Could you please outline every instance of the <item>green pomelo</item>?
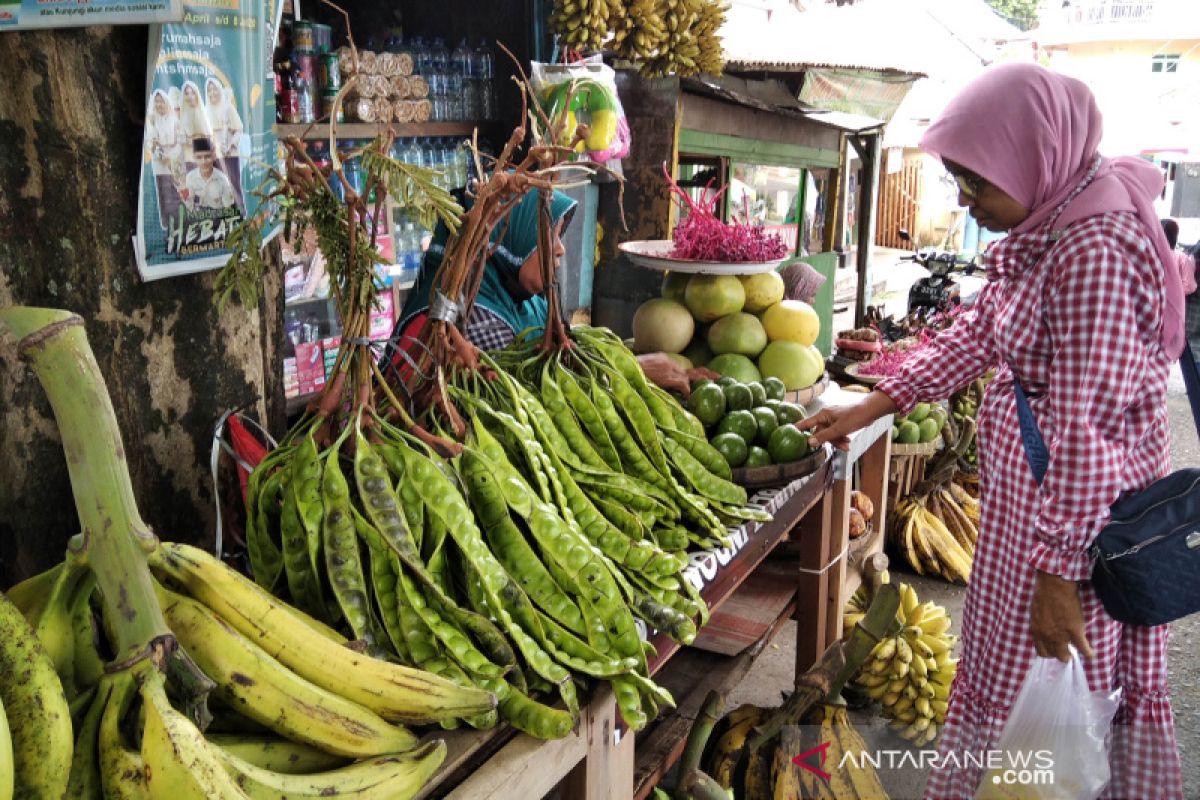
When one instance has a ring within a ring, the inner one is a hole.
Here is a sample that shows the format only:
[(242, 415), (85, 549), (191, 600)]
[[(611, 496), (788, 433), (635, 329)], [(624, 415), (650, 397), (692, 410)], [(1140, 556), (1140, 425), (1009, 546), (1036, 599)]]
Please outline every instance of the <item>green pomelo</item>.
[(696, 319), (702, 322), (710, 322), (741, 310), (745, 299), (745, 293), (741, 283), (735, 275), (697, 275), (690, 276), (685, 292), (685, 304)]
[(760, 380), (762, 376), (752, 360), (741, 354), (728, 353), (716, 356), (705, 366), (723, 376), (731, 377), (742, 383), (748, 383), (752, 381)]
[(767, 344), (767, 336), (761, 322), (755, 316), (742, 312), (738, 312), (721, 317), (712, 323), (707, 334), (707, 343), (715, 354), (738, 353), (752, 358), (758, 355)]
[(682, 304), (685, 300), (685, 293), (688, 282), (691, 276), (687, 273), (672, 272), (668, 272), (664, 274), (660, 293), (663, 298), (675, 301)]

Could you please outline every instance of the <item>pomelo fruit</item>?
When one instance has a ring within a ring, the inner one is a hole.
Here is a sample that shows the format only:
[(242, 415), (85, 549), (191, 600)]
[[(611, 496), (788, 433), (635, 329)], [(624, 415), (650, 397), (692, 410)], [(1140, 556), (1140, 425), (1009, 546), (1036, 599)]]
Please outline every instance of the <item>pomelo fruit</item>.
[(756, 314), (779, 302), (784, 298), (785, 290), (784, 282), (779, 273), (772, 271), (763, 273), (739, 276), (745, 292), (745, 301), (743, 310)]
[(686, 307), (678, 302), (661, 298), (652, 298), (641, 305), (634, 314), (632, 324), (634, 339), (634, 351), (638, 353), (660, 352), (679, 353), (691, 342), (694, 331), (694, 320)]
[(812, 345), (817, 339), (820, 329), (820, 319), (815, 310), (808, 304), (797, 300), (783, 300), (767, 308), (762, 315), (762, 322), (767, 335), (771, 341), (790, 341), (805, 345)]
[(741, 310), (745, 300), (745, 292), (739, 279), (731, 275), (704, 275), (698, 274), (690, 277), (685, 290), (685, 304), (696, 319), (702, 322), (710, 322)]
[(816, 349), (790, 340), (771, 341), (759, 356), (758, 365), (761, 375), (781, 379), (787, 391), (802, 389), (812, 385), (820, 378), (824, 371), (824, 363)]
[(714, 354), (737, 353), (753, 358), (757, 356), (767, 344), (767, 334), (758, 318), (745, 312), (736, 312), (720, 318), (713, 322), (707, 333), (707, 343)]
[(672, 272), (667, 272), (663, 278), (660, 294), (663, 298), (676, 301), (680, 303), (684, 303), (684, 296), (687, 284), (691, 276), (686, 273)]
[(742, 383), (760, 380), (761, 376), (753, 361), (744, 355), (729, 353), (716, 356), (705, 366), (721, 375), (731, 377)]

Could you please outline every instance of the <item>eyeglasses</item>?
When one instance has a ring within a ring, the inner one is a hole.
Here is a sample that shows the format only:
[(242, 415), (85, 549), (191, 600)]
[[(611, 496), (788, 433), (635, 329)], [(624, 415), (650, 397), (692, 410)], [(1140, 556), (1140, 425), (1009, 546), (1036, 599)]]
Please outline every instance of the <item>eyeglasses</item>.
[(969, 199), (973, 200), (977, 200), (984, 179), (974, 175), (959, 173), (950, 173), (956, 184), (960, 192)]

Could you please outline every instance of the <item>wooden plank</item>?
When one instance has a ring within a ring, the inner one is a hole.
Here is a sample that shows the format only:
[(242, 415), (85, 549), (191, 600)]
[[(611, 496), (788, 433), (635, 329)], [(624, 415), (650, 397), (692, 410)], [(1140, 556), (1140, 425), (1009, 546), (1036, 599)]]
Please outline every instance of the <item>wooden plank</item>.
[(701, 630), (691, 647), (726, 656), (735, 656), (760, 640), (795, 596), (796, 586), (794, 571), (783, 572), (773, 561), (761, 565), (720, 609), (711, 615), (708, 623)]
[(841, 590), (845, 580), (849, 539), (849, 517), (852, 480), (848, 478), (844, 480), (836, 480), (828, 496), (831, 529), (829, 554), (818, 569), (823, 569), (829, 558), (837, 558), (836, 563), (825, 572), (825, 595), (820, 601), (825, 607), (824, 649), (841, 637), (842, 611)]
[[(395, 138), (453, 136), (471, 136), (477, 126), (475, 122), (428, 122), (424, 123), (337, 123), (335, 129), (339, 140), (346, 139), (374, 139), (386, 130), (390, 128)], [(328, 139), (329, 128), (327, 122), (308, 124), (292, 124), (276, 123), (275, 128), (276, 135), (280, 138), (295, 136), (305, 140), (317, 140)]]
[[(614, 738), (616, 731), (616, 701), (608, 683), (598, 686), (596, 696), (586, 709), (587, 724), (584, 733), (586, 746), (582, 759), (562, 782), (560, 792), (562, 797), (583, 800), (621, 800), (631, 795), (633, 782), (633, 765), (631, 761), (615, 759)], [(525, 796), (511, 793), (510, 797)]]
[(821, 503), (802, 520), (798, 528), (800, 567), (796, 605), (797, 609), (796, 675), (803, 674), (819, 657), (824, 650), (827, 625), (827, 603), (829, 575), (824, 569), (831, 555), (830, 550), (832, 503), (828, 501)]
[(562, 739), (543, 741), (524, 734), (519, 735), (471, 774), (468, 778), (446, 796), (447, 800), (510, 800), (514, 798), (541, 798), (554, 789), (564, 775), (583, 759), (588, 749), (584, 722), (582, 718), (572, 732)]

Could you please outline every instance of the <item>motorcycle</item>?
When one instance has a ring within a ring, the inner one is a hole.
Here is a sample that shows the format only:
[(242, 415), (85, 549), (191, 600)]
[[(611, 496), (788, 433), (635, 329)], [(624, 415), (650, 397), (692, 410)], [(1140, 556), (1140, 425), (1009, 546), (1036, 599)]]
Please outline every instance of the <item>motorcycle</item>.
[[(903, 261), (913, 261), (929, 271), (929, 275), (916, 281), (910, 288), (907, 307), (909, 313), (924, 317), (940, 312), (946, 312), (959, 305), (970, 306), (985, 282), (982, 277), (975, 277), (975, 273), (983, 269), (977, 265), (975, 256), (963, 261), (953, 253), (930, 248), (923, 248), (916, 253), (903, 257)], [(902, 229), (897, 232), (900, 239), (906, 242), (912, 240), (909, 232)], [(959, 281), (954, 280), (956, 274), (961, 276)]]

